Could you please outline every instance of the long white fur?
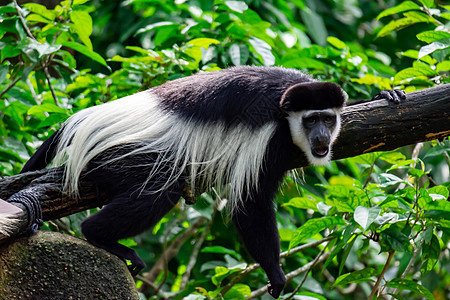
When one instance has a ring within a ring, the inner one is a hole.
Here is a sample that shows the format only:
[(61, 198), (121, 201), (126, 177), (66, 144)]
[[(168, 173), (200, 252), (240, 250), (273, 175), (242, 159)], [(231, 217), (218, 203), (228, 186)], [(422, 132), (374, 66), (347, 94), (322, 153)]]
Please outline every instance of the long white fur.
[(240, 125), (227, 129), (223, 123), (206, 123), (185, 119), (174, 113), (170, 113), (160, 108), (157, 96), (146, 91), (98, 106), (92, 107), (81, 111), (72, 116), (65, 124), (58, 147), (55, 165), (65, 165), (65, 190), (74, 195), (78, 195), (79, 178), (89, 161), (99, 154), (112, 147), (141, 142), (142, 146), (125, 155), (111, 158), (107, 163), (114, 163), (129, 155), (156, 153), (160, 154), (159, 162), (148, 162), (153, 167), (141, 189), (148, 183), (158, 179), (158, 169), (166, 164), (175, 164), (181, 168), (175, 168), (164, 186), (160, 190), (166, 188), (183, 173), (189, 175), (189, 183), (192, 190), (199, 186), (206, 188), (230, 184), (229, 203), (231, 211), (239, 207), (243, 190), (257, 186), (259, 173), (267, 146), (276, 129), (276, 122), (269, 123), (256, 130)]
[[(341, 126), (340, 117), (340, 109), (332, 108), (334, 109), (316, 110), (307, 110), (292, 112), (289, 113), (287, 119), (289, 123), (289, 127), (294, 144), (298, 146), (306, 155), (309, 163), (316, 166), (323, 165), (327, 163), (331, 160), (332, 155), (331, 146), (335, 141), (339, 134)], [(303, 124), (303, 118), (307, 116), (318, 112), (323, 112), (332, 113), (336, 115), (336, 125), (334, 129), (331, 134), (330, 143), (330, 148), (328, 154), (324, 157), (319, 158), (314, 156), (312, 153), (312, 149)]]

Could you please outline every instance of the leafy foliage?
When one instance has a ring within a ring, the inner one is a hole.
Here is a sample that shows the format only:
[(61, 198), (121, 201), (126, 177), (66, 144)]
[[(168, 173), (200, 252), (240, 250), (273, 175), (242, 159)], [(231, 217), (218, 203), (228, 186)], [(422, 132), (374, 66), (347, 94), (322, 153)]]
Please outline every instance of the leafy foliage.
[[(182, 76), (238, 65), (279, 65), (303, 70), (322, 80), (333, 80), (342, 86), (352, 98), (369, 98), (380, 89), (400, 88), (411, 91), (449, 82), (450, 59), (449, 6), (434, 0), (404, 1), (382, 8), (374, 1), (276, 0), (270, 1), (198, 1), (190, 0), (164, 1), (151, 0), (103, 1), (74, 0), (64, 1), (53, 7), (31, 2), (19, 7), (16, 1), (0, 7), (0, 170), (2, 175), (16, 175), (30, 155), (70, 115), (81, 109), (113, 100)], [(394, 152), (371, 153), (334, 162), (325, 167), (305, 168), (304, 181), (298, 184), (295, 176), (286, 178), (282, 192), (277, 196), (279, 229), (282, 249), (288, 250), (282, 261), (284, 271), (291, 274), (318, 256), (328, 255), (319, 268), (306, 273), (306, 281), (295, 297), (299, 299), (355, 299), (369, 296), (375, 282), (384, 277), (382, 294), (392, 293), (398, 299), (428, 298), (444, 299), (449, 293), (449, 250), (450, 218), (449, 189), (450, 143), (448, 139), (404, 148)], [(150, 268), (163, 252), (176, 252), (166, 269), (149, 279), (161, 287), (157, 292), (138, 279), (137, 286), (150, 299), (165, 297), (177, 299), (240, 299), (260, 297), (256, 288), (265, 284), (266, 279), (261, 271), (249, 273), (248, 258), (225, 216), (218, 213), (222, 196), (213, 192), (202, 195), (194, 206), (179, 204), (149, 232), (123, 243), (134, 246)], [(80, 234), (79, 225), (86, 212), (48, 223), (47, 228)], [(285, 298), (302, 282), (302, 275), (293, 278), (287, 286)], [(315, 248), (313, 243), (326, 236), (328, 243)], [(393, 263), (386, 264), (386, 253), (393, 253)], [(301, 252), (296, 251), (299, 245), (308, 246)], [(182, 241), (180, 233), (189, 233)], [(200, 229), (189, 231), (195, 225)]]

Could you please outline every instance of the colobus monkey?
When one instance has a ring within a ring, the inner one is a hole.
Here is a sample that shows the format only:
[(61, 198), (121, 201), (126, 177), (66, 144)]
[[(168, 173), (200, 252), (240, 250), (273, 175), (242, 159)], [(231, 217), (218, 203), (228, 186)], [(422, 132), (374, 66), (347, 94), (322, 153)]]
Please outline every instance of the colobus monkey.
[[(279, 261), (280, 248), (274, 206), (272, 200), (285, 173), (301, 148), (311, 165), (319, 165), (329, 162), (331, 155), (331, 147), (340, 131), (340, 112), (347, 98), (345, 93), (336, 83), (316, 81), (300, 71), (278, 67), (260, 67), (240, 66), (219, 71), (207, 72), (174, 80), (140, 93), (83, 110), (75, 114), (52, 136), (42, 145), (26, 164), (22, 172), (44, 168), (53, 158), (55, 165), (65, 165), (64, 189), (76, 197), (81, 176), (94, 181), (99, 189), (105, 190), (110, 199), (107, 205), (82, 223), (82, 232), (89, 242), (131, 262), (129, 269), (134, 276), (146, 265), (133, 250), (119, 244), (118, 240), (139, 234), (153, 226), (176, 204), (186, 186), (194, 191), (203, 192), (214, 186), (227, 186), (232, 219), (249, 252), (265, 271), (269, 279), (269, 293), (276, 298), (280, 295), (286, 280)], [(403, 96), (392, 91), (386, 94), (395, 100)]]

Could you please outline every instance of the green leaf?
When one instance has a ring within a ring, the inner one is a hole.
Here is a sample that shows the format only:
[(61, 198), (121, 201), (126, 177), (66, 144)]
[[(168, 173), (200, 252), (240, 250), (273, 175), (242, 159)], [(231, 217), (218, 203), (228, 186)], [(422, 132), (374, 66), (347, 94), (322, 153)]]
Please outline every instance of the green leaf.
[(271, 51), (272, 49), (270, 45), (264, 41), (258, 38), (254, 37), (252, 37), (249, 41), (249, 42), (253, 47), (256, 52), (257, 53), (261, 56), (263, 63), (266, 66), (270, 66), (274, 65), (275, 61), (275, 58)]
[(324, 217), (322, 218), (310, 219), (300, 227), (296, 231), (289, 245), (289, 249), (295, 246), (327, 228), (333, 226), (346, 224), (342, 217)]
[(92, 42), (91, 42), (89, 37), (92, 33), (93, 29), (93, 24), (92, 19), (88, 12), (84, 11), (76, 10), (70, 13), (70, 18), (74, 25), (73, 27), (81, 41), (91, 50), (93, 49), (92, 46)]
[(179, 25), (173, 22), (169, 21), (161, 21), (163, 22), (159, 22), (148, 25), (145, 27), (140, 29), (135, 33), (138, 34), (143, 33), (149, 31), (159, 28), (170, 26), (174, 26), (178, 27)]
[(246, 45), (240, 44), (234, 43), (236, 44), (232, 44), (228, 50), (232, 63), (236, 66), (243, 65), (246, 63), (249, 57), (249, 53), (248, 49)]
[(38, 114), (46, 112), (52, 112), (56, 113), (67, 114), (67, 112), (66, 110), (51, 103), (45, 103), (43, 104), (34, 106), (28, 109), (28, 114), (31, 115)]
[(425, 7), (430, 8), (435, 7), (434, 0), (419, 0), (419, 2), (421, 2)]
[(1, 48), (1, 53), (0, 60), (2, 61), (7, 58), (14, 57), (20, 54), (21, 52), (21, 50), (17, 48), (17, 46), (11, 44), (7, 44), (2, 50)]
[(303, 57), (290, 55), (285, 55), (287, 56), (284, 56), (281, 63), (284, 67), (289, 68), (295, 68), (300, 69), (304, 68), (306, 69), (325, 70), (327, 66), (325, 63), (324, 63), (315, 59), (307, 57)]
[(398, 152), (383, 152), (379, 157), (380, 159), (385, 161), (391, 164), (395, 164), (399, 162), (398, 161), (404, 160), (407, 158), (402, 153)]
[(225, 5), (232, 10), (237, 12), (242, 13), (248, 9), (248, 5), (243, 1), (225, 1)]
[(398, 30), (411, 25), (414, 24), (423, 22), (428, 23), (432, 23), (436, 24), (436, 20), (424, 13), (415, 11), (411, 11), (404, 13), (405, 17), (397, 20), (393, 20), (386, 25), (377, 33), (377, 37), (381, 37), (385, 36), (389, 34), (393, 31)]
[(390, 245), (391, 249), (401, 252), (405, 252), (408, 251), (410, 245), (408, 236), (407, 236), (400, 231), (394, 226), (392, 226), (388, 228), (381, 232), (381, 236), (384, 242)]
[(328, 37), (327, 40), (327, 42), (336, 48), (341, 50), (348, 47), (347, 46), (343, 41), (342, 41), (335, 37)]
[(233, 286), (223, 297), (223, 299), (228, 300), (235, 300), (233, 299), (240, 300), (245, 300), (248, 298), (247, 297), (251, 296), (251, 290), (249, 286), (247, 285), (238, 283)]
[(312, 199), (305, 197), (297, 197), (290, 199), (291, 200), (287, 203), (283, 204), (283, 206), (289, 206), (301, 209), (310, 209), (317, 212), (318, 210), (317, 206), (318, 202)]
[[(61, 45), (51, 45), (45, 42), (46, 43), (41, 43), (35, 40), (30, 40), (28, 45), (28, 49), (32, 49), (37, 51), (39, 55), (38, 57), (41, 58), (45, 56), (46, 55), (52, 54), (58, 51), (61, 47)], [(23, 51), (25, 50), (24, 48)]]
[(349, 273), (344, 274), (338, 277), (332, 287), (343, 286), (344, 286), (350, 283), (372, 282), (374, 281), (370, 278), (377, 275), (377, 270), (371, 267), (367, 268)]
[(210, 38), (197, 38), (192, 40), (191, 40), (187, 43), (190, 45), (197, 46), (206, 49), (212, 44), (218, 44), (221, 42), (217, 40)]
[(429, 195), (435, 200), (440, 199), (444, 200), (448, 198), (449, 196), (449, 190), (447, 187), (441, 185), (432, 187), (428, 190)]
[[(416, 59), (418, 59), (419, 51), (415, 50), (407, 50), (407, 51), (400, 53), (404, 56)], [(421, 61), (425, 62), (430, 65), (435, 65), (438, 61), (430, 56), (425, 56), (420, 58)]]
[(427, 272), (431, 271), (438, 261), (440, 254), (441, 251), (439, 241), (437, 237), (433, 234), (430, 243), (426, 243), (424, 244), (422, 254), (423, 252), (422, 259), (427, 258), (423, 262), (421, 267), (421, 271), (423, 274)]
[(414, 24), (414, 20), (413, 20), (409, 18), (400, 18), (402, 19), (394, 20), (390, 21), (390, 22), (381, 28), (381, 29), (377, 34), (377, 38), (386, 36), (390, 34), (392, 32), (408, 26)]
[(358, 206), (355, 210), (353, 218), (363, 229), (363, 231), (366, 231), (369, 227), (380, 214), (381, 210), (381, 208), (377, 206), (369, 208), (362, 206)]
[(450, 33), (446, 31), (425, 31), (416, 35), (416, 36), (418, 39), (427, 43), (431, 43), (440, 40), (445, 39), (449, 39), (450, 37)]
[(353, 246), (356, 240), (356, 238), (357, 237), (353, 236), (353, 240), (345, 246), (342, 256), (340, 259), (339, 272), (338, 274), (340, 275), (342, 272), (348, 257)]
[(446, 72), (450, 71), (450, 61), (448, 60), (441, 62), (437, 64), (436, 69), (439, 72)]
[(395, 278), (388, 282), (386, 287), (390, 287), (402, 290), (409, 290), (418, 295), (426, 298), (427, 299), (433, 300), (435, 299), (432, 293), (427, 289), (424, 286), (420, 285), (413, 281), (407, 279)]
[(445, 199), (441, 199), (443, 200), (437, 200), (426, 203), (425, 207), (423, 208), (426, 210), (439, 210), (443, 211), (450, 212), (450, 202)]
[[(28, 10), (41, 16), (46, 20), (44, 23), (48, 23), (54, 21), (57, 15), (56, 11), (49, 10), (43, 5), (35, 3), (26, 3), (28, 4), (24, 4), (24, 5)], [(28, 15), (32, 17), (33, 14)], [(28, 21), (28, 16), (27, 19)]]
[(88, 57), (106, 67), (110, 70), (110, 68), (107, 64), (105, 60), (97, 53), (91, 50), (85, 46), (81, 44), (74, 42), (68, 41), (61, 44), (63, 45), (63, 46), (71, 48)]
[(411, 1), (405, 1), (400, 4), (396, 6), (382, 11), (376, 18), (376, 20), (378, 20), (386, 16), (387, 16), (399, 13), (406, 11), (413, 10), (420, 10), (420, 6)]
[(400, 82), (404, 80), (408, 80), (409, 81), (423, 76), (427, 77), (431, 76), (435, 76), (438, 74), (437, 71), (433, 70), (432, 68), (423, 66), (424, 67), (412, 67), (401, 70), (400, 72), (395, 75), (394, 80)]

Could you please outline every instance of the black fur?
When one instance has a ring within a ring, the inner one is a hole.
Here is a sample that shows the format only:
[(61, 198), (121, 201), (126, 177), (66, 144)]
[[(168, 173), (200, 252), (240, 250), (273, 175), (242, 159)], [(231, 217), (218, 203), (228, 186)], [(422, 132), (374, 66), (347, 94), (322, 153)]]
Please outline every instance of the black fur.
[[(296, 70), (273, 67), (236, 67), (225, 70), (203, 73), (169, 82), (157, 87), (152, 88), (150, 92), (159, 96), (163, 108), (187, 119), (214, 123), (220, 121), (231, 127), (237, 124), (244, 124), (255, 130), (269, 122), (276, 122), (277, 126), (274, 136), (269, 142), (260, 171), (260, 178), (256, 188), (247, 189), (241, 196), (242, 207), (233, 213), (232, 218), (249, 252), (265, 271), (270, 281), (270, 294), (277, 299), (285, 285), (285, 277), (279, 262), (280, 246), (272, 200), (283, 177), (290, 164), (299, 153), (298, 149), (292, 142), (286, 115), (290, 110), (320, 109), (344, 106), (345, 95), (336, 84), (320, 83), (310, 77)], [(158, 182), (146, 182), (147, 177), (159, 155), (137, 154), (108, 165), (100, 163), (106, 159), (136, 148), (136, 144), (130, 144), (110, 149), (89, 163), (86, 176), (109, 194), (111, 198), (109, 203), (102, 210), (85, 220), (82, 225), (83, 234), (93, 244), (132, 262), (130, 269), (133, 275), (138, 273), (145, 265), (134, 251), (117, 243), (118, 240), (141, 233), (157, 223), (177, 202), (186, 183), (182, 176), (168, 188), (154, 194), (166, 181), (171, 170), (177, 166), (166, 165), (158, 171)], [(44, 168), (54, 155), (55, 143), (59, 135), (59, 131), (45, 142), (25, 166), (23, 172)]]

